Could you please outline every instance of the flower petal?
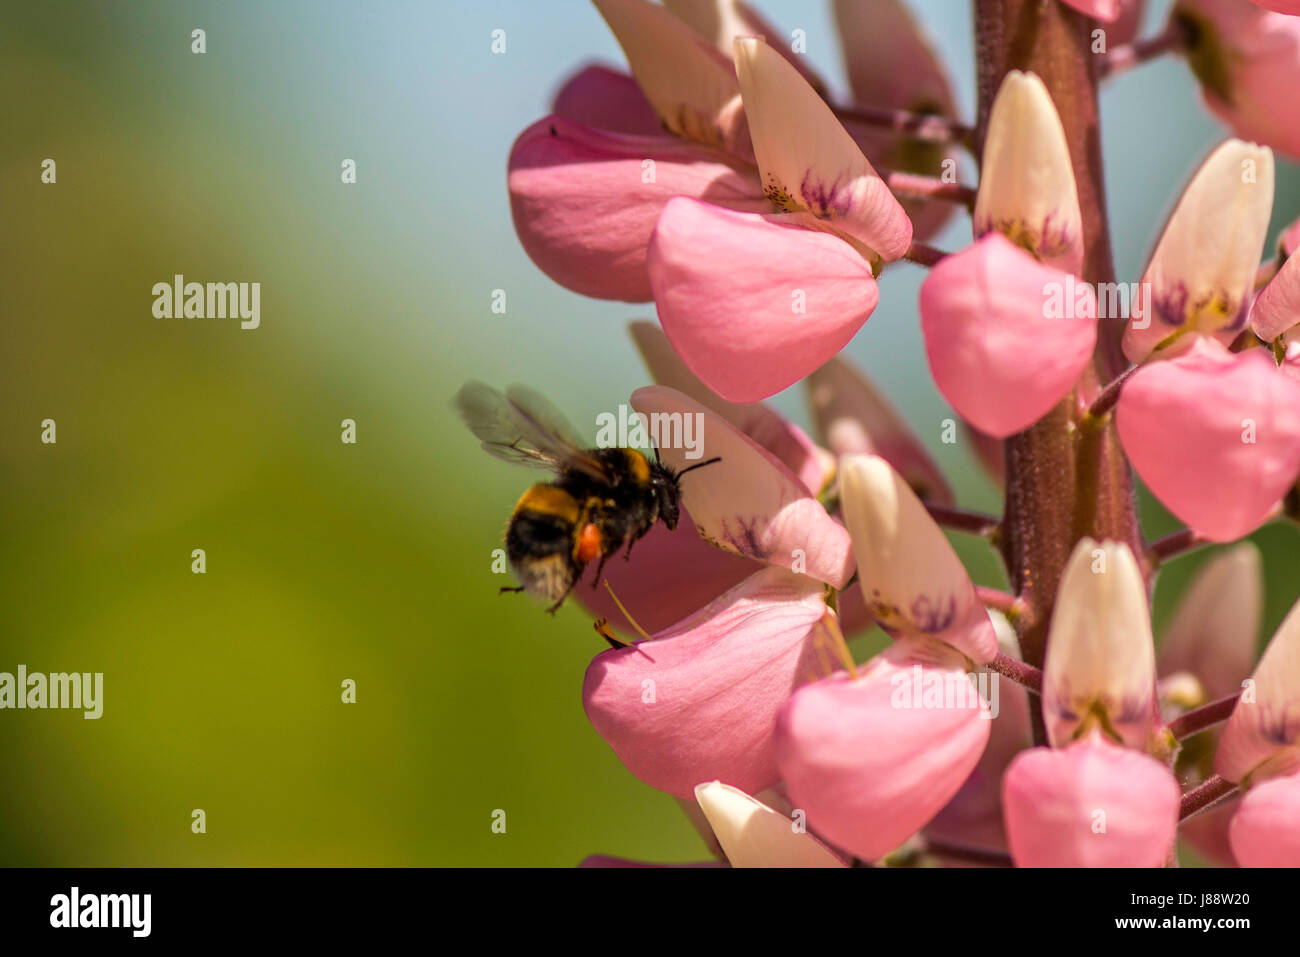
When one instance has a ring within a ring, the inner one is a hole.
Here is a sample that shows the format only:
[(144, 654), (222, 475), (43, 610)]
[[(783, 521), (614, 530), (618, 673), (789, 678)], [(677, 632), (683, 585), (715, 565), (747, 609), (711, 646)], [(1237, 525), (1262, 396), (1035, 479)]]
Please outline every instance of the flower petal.
[[(1192, 42), (1184, 55), (1200, 83), (1204, 104), (1240, 137), (1269, 145), (1293, 158), (1300, 158), (1300, 127), (1292, 119), (1300, 109), (1300, 87), (1294, 80), (1300, 64), (1300, 18), (1268, 12), (1252, 5), (1211, 0), (1178, 0), (1172, 15), (1189, 26)], [(1294, 0), (1272, 0), (1274, 5)]]
[(1241, 867), (1300, 867), (1300, 773), (1271, 779), (1251, 788), (1242, 796), (1229, 828), (1229, 838), (1234, 856)]
[(1300, 325), (1300, 256), (1291, 255), (1283, 263), (1278, 272), (1259, 294), (1250, 309), (1249, 322), (1256, 334), (1268, 343)]
[(1254, 663), (1263, 607), (1263, 578), (1259, 549), (1251, 543), (1245, 542), (1216, 555), (1202, 567), (1184, 593), (1172, 622), (1166, 630), (1159, 656), (1159, 672), (1164, 675), (1187, 671), (1197, 677), (1211, 701), (1239, 692)]
[(796, 686), (816, 672), (817, 662), (813, 641), (814, 629), (828, 611), (822, 599), (822, 586), (813, 579), (768, 567), (749, 578), (686, 620), (634, 646), (600, 653), (590, 662), (583, 687), (584, 708), (594, 727), (634, 775), (646, 784), (682, 798), (694, 797), (695, 785), (702, 780), (724, 779), (747, 791), (758, 792), (779, 780), (772, 743), (775, 714)]
[(812, 835), (798, 829), (792, 819), (779, 813), (742, 791), (717, 781), (696, 786), (695, 795), (733, 868), (766, 867), (819, 868), (844, 867), (846, 863)]
[(819, 447), (797, 426), (771, 407), (761, 403), (733, 403), (721, 398), (696, 377), (677, 355), (662, 330), (651, 321), (635, 321), (629, 326), (636, 345), (655, 382), (674, 389), (716, 412), (770, 452), (797, 476), (810, 493), (817, 495), (832, 477), (834, 469), (834, 456)]
[(878, 859), (925, 825), (951, 798), (974, 769), (991, 732), (986, 708), (964, 670), (919, 664), (885, 652), (855, 680), (843, 672), (799, 688), (779, 712), (776, 733), (776, 756), (793, 804), (807, 813), (809, 825), (833, 844), (865, 860)]
[(748, 158), (750, 151), (748, 135), (739, 101), (739, 89), (730, 60), (663, 6), (643, 0), (593, 0), (623, 49), (632, 72), (665, 126), (676, 135)]
[(757, 38), (738, 38), (735, 42), (736, 68), (764, 191), (780, 209), (789, 212), (809, 212), (832, 229), (861, 244), (874, 262), (900, 259), (911, 244), (912, 228), (901, 206), (831, 110), (782, 55)]
[(623, 72), (598, 64), (589, 64), (570, 77), (556, 94), (552, 109), (554, 113), (581, 125), (611, 132), (645, 136), (667, 136), (657, 115), (633, 77)]
[(1224, 728), (1215, 763), (1217, 773), (1231, 782), (1257, 782), (1265, 778), (1294, 772), (1300, 765), (1300, 601), (1291, 609), (1266, 648), (1250, 680), (1244, 683), (1242, 694)]
[(1049, 741), (1059, 748), (1099, 724), (1134, 748), (1145, 748), (1154, 723), (1155, 659), (1145, 583), (1137, 561), (1126, 544), (1111, 542), (1099, 543), (1086, 536), (1075, 546), (1062, 574), (1048, 636), (1044, 667), (1042, 705)]
[(1274, 192), (1274, 164), (1271, 150), (1238, 140), (1228, 140), (1211, 153), (1187, 185), (1159, 240), (1143, 278), (1143, 295), (1136, 298), (1123, 343), (1125, 353), (1132, 361), (1141, 362), (1172, 334), (1193, 332), (1212, 336), (1229, 345), (1241, 330), (1247, 316), (1250, 295), (1266, 239)]
[(1112, 744), (1096, 733), (1064, 749), (1032, 748), (1013, 760), (1004, 779), (1004, 813), (1012, 858), (1019, 867), (1157, 867), (1165, 864), (1175, 839), (1181, 797), (1178, 784), (1168, 768), (1144, 753)]
[(1046, 86), (1036, 75), (1013, 70), (1006, 75), (991, 107), (974, 215), (974, 230), (977, 238), (996, 229), (1046, 264), (1076, 275), (1081, 272), (1084, 252), (1081, 215), (1068, 144), (1061, 122)]
[(1057, 269), (1042, 265), (999, 233), (990, 233), (967, 249), (944, 258), (930, 272), (920, 290), (920, 314), (930, 367), (937, 386), (958, 413), (984, 433), (1003, 439), (1028, 427), (1052, 409), (1070, 391), (1091, 359), (1096, 340), (1097, 309), (1092, 287)]
[(577, 585), (571, 595), (596, 618), (605, 618), (617, 630), (625, 634), (635, 633), (633, 628), (601, 582), (607, 579), (614, 593), (645, 630), (653, 634), (685, 618), (763, 567), (755, 562), (713, 547), (702, 539), (689, 515), (682, 512), (677, 528), (671, 531), (658, 522), (637, 544), (629, 560), (611, 560), (602, 571), (601, 581)]
[(734, 42), (737, 37), (760, 37), (781, 53), (819, 95), (825, 95), (826, 85), (808, 65), (806, 59), (790, 50), (784, 42), (785, 34), (763, 18), (759, 12), (741, 0), (664, 0), (664, 5), (714, 45), (722, 55), (730, 59), (734, 50)]
[(666, 202), (674, 196), (691, 195), (734, 209), (751, 210), (771, 208), (754, 179), (725, 163), (723, 154), (662, 136), (632, 136), (589, 128), (558, 116), (547, 117), (522, 132), (510, 153), (508, 183), (515, 229), (525, 250), (544, 273), (568, 289), (597, 298), (647, 302), (653, 295), (645, 258), (654, 226)]
[(656, 422), (694, 422), (700, 445), (697, 457), (687, 458), (679, 443), (660, 441), (658, 451), (663, 462), (678, 471), (717, 456), (722, 460), (682, 477), (683, 503), (704, 538), (719, 548), (773, 565), (790, 568), (841, 589), (852, 575), (854, 565), (848, 532), (828, 515), (825, 509), (781, 462), (717, 414), (675, 390), (661, 386), (639, 388), (630, 399), (635, 410), (648, 416), (652, 430)]
[(825, 232), (806, 227), (808, 214), (760, 215), (735, 212), (686, 198), (670, 200), (657, 223), (649, 248), (649, 273), (660, 322), (678, 355), (710, 389), (733, 403), (762, 400), (795, 383), (838, 353), (861, 327), (878, 303), (878, 290), (869, 266), (849, 244)]
[(1061, 0), (1066, 4), (1088, 17), (1108, 23), (1115, 21), (1120, 15), (1120, 0)]
[(1279, 371), (1264, 348), (1233, 354), (1211, 340), (1200, 337), (1185, 354), (1141, 367), (1124, 386), (1117, 407), (1117, 425), (1123, 448), (1142, 479), (1166, 507), (1200, 534), (1214, 541), (1232, 541), (1251, 532), (1264, 522), (1300, 472), (1300, 383)]
[(904, 479), (880, 456), (847, 456), (840, 462), (840, 484), (843, 515), (853, 542), (862, 590), (880, 625), (893, 637), (926, 636), (952, 646), (979, 665), (992, 660), (997, 652), (997, 636), (989, 616), (978, 597), (969, 576), (946, 537)]
[(865, 375), (841, 357), (834, 357), (804, 381), (818, 435), (836, 457), (858, 454), (878, 454), (903, 476), (919, 497), (936, 503), (953, 504), (956, 500), (943, 474), (919, 438), (884, 396)]

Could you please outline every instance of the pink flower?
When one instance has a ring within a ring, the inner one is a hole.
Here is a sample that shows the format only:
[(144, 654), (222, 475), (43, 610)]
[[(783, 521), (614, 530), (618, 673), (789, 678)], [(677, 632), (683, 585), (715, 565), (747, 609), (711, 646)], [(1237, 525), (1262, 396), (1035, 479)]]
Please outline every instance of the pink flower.
[[(1293, 331), (1300, 323), (1300, 257), (1289, 253), (1274, 276), (1256, 298), (1250, 310), (1249, 319), (1250, 326), (1261, 339), (1270, 342)], [(1284, 247), (1290, 240), (1289, 234), (1283, 238)]]
[(634, 78), (627, 74), (600, 64), (592, 64), (575, 72), (562, 86), (554, 98), (552, 112), (577, 124), (605, 131), (640, 136), (664, 136), (662, 124)]
[(1233, 354), (1208, 338), (1198, 338), (1189, 350), (1176, 358), (1146, 364), (1124, 386), (1116, 413), (1122, 444), (1137, 472), (1165, 506), (1203, 536), (1215, 541), (1231, 541), (1252, 531), (1265, 521), (1300, 472), (1300, 382), (1280, 372), (1266, 350), (1255, 349)]
[(1173, 844), (1180, 798), (1178, 784), (1165, 766), (1148, 755), (1110, 743), (1096, 730), (1063, 749), (1032, 748), (1013, 760), (1004, 780), (1004, 800), (1009, 844), (1014, 862), (1020, 867), (1158, 867), (1165, 863)]
[(1186, 337), (1208, 336), (1229, 346), (1245, 326), (1251, 291), (1266, 238), (1273, 197), (1273, 156), (1268, 149), (1231, 139), (1212, 152), (1186, 187), (1160, 238), (1142, 279), (1143, 295), (1137, 298), (1124, 339), (1124, 352), (1133, 362), (1142, 362), (1158, 349), (1167, 354), (1186, 347)]
[(1096, 338), (1096, 300), (1091, 288), (1062, 271), (1042, 264), (995, 231), (958, 254), (950, 255), (933, 268), (922, 286), (920, 301), (921, 322), (932, 375), (941, 392), (964, 418), (987, 435), (1004, 438), (1032, 425), (1067, 395), (1091, 360)]
[(668, 203), (654, 231), (649, 254), (650, 279), (660, 321), (675, 350), (698, 377), (721, 397), (737, 402), (756, 401), (784, 389), (825, 363), (849, 341), (877, 304), (874, 271), (907, 251), (912, 229), (900, 205), (828, 107), (785, 58), (757, 39), (736, 40), (737, 71), (764, 192), (781, 213), (741, 214), (685, 199)]
[[(1200, 84), (1205, 105), (1240, 137), (1264, 143), (1292, 157), (1300, 157), (1300, 127), (1292, 119), (1300, 110), (1300, 86), (1294, 81), (1300, 66), (1300, 18), (1271, 12), (1256, 5), (1228, 0), (1178, 0), (1172, 15), (1186, 26), (1191, 38), (1185, 55)], [(1275, 0), (1267, 5), (1275, 9), (1287, 0)]]
[(590, 662), (583, 688), (584, 709), (594, 727), (634, 775), (649, 785), (680, 797), (690, 797), (700, 781), (722, 779), (748, 792), (758, 792), (779, 780), (772, 742), (776, 712), (799, 684), (818, 673), (813, 633), (827, 613), (821, 583), (776, 567), (759, 571), (687, 619), (633, 646), (600, 653)]
[(1005, 824), (1012, 856), (1017, 866), (1160, 866), (1174, 846), (1181, 792), (1169, 768), (1144, 752), (1155, 731), (1154, 685), (1155, 663), (1145, 584), (1137, 562), (1127, 546), (1083, 538), (1075, 548), (1062, 576), (1048, 638), (1043, 678), (1042, 708), (1051, 748), (1031, 748), (1010, 764), (1003, 782)]
[(722, 209), (755, 210), (770, 208), (752, 172), (723, 152), (660, 134), (645, 136), (599, 130), (552, 114), (525, 130), (511, 149), (508, 181), (514, 225), (525, 251), (548, 276), (573, 291), (598, 298), (645, 302), (653, 297), (645, 259), (655, 224), (666, 203), (675, 195), (705, 198)]
[(799, 689), (780, 710), (776, 732), (776, 757), (794, 804), (807, 812), (809, 825), (831, 842), (865, 860), (878, 859), (925, 825), (951, 798), (974, 768), (990, 735), (988, 712), (956, 655), (945, 661), (909, 654), (920, 647), (913, 638), (889, 648), (854, 678), (842, 672)]
[(1300, 661), (1300, 601), (1289, 612), (1263, 654), (1250, 680), (1244, 683), (1242, 693), (1224, 729), (1216, 757), (1216, 769), (1222, 777), (1241, 786), (1244, 792), (1228, 830), (1234, 856), (1242, 866), (1300, 866)]
[(1081, 273), (1084, 252), (1081, 216), (1069, 149), (1058, 113), (1044, 84), (1036, 75), (1012, 70), (1005, 76), (992, 105), (983, 153), (982, 172), (973, 215), (973, 227), (976, 238), (997, 230), (1048, 266), (1074, 274)]
[(840, 673), (800, 688), (780, 711), (776, 732), (777, 761), (793, 802), (808, 813), (809, 825), (833, 843), (866, 860), (880, 857), (926, 824), (955, 794), (979, 760), (990, 733), (989, 712), (968, 672), (996, 655), (997, 641), (993, 626), (960, 562), (909, 486), (887, 463), (875, 456), (849, 456), (841, 461), (841, 494), (868, 606), (896, 643), (854, 675)]
[(1271, 778), (1247, 791), (1233, 815), (1229, 829), (1231, 845), (1237, 861), (1244, 867), (1300, 867), (1300, 793), (1300, 771), (1289, 775)]

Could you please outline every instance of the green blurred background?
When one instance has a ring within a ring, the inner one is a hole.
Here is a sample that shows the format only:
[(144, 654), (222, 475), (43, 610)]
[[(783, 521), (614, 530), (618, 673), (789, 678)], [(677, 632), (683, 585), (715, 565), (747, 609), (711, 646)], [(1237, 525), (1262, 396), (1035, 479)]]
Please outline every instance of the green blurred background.
[[(490, 563), (512, 503), (531, 476), (485, 457), (449, 412), (448, 399), (465, 377), (543, 388), (581, 424), (646, 381), (623, 325), (653, 309), (586, 300), (554, 286), (526, 259), (512, 233), (504, 167), (513, 136), (542, 114), (563, 74), (587, 60), (622, 61), (598, 14), (584, 1), (428, 3), (52, 2), (4, 5), (0, 52), (5, 104), (0, 159), (0, 469), (0, 671), (104, 671), (104, 717), (88, 722), (76, 711), (0, 711), (0, 865), (572, 865), (591, 852), (665, 861), (699, 859), (704, 849), (673, 801), (635, 781), (585, 722), (579, 695), (586, 660), (603, 647), (575, 606), (551, 619), (524, 599), (498, 597)], [(1118, 79), (1104, 94), (1106, 152), (1120, 276), (1135, 279), (1178, 186), (1221, 133), (1199, 108), (1187, 70), (1169, 61)], [(946, 407), (929, 382), (915, 320), (919, 269), (900, 265), (885, 276), (881, 307), (848, 351), (903, 407), (971, 507), (998, 509), (998, 497), (965, 448), (938, 442)], [(191, 280), (261, 282), (262, 328), (245, 332), (232, 320), (154, 319), (150, 287), (180, 272)], [(916, 7), (948, 61), (968, 116), (974, 98), (967, 5), (931, 0)], [(838, 92), (846, 89), (826, 5), (774, 0), (761, 6), (780, 27), (807, 31), (809, 55)], [(1267, 635), (1290, 603), (1300, 568), (1292, 528), (1262, 531), (1270, 578)], [(1276, 226), (1300, 213), (1297, 169), (1282, 166)], [(1198, 557), (1174, 563), (1158, 587), (1158, 623)], [(1002, 580), (987, 552), (958, 540), (982, 582)], [(954, 249), (970, 237), (958, 222), (935, 242)], [(798, 391), (773, 400), (806, 425)], [(339, 183), (343, 159), (357, 161), (357, 185)], [(57, 445), (39, 442), (44, 418), (57, 420)], [(357, 421), (357, 444), (340, 443), (342, 419)], [(39, 182), (44, 158), (57, 160), (57, 184)], [(207, 574), (190, 573), (193, 548), (206, 549)], [(507, 315), (491, 313), (493, 289), (507, 291)], [(207, 53), (191, 54), (192, 29), (206, 30)], [(208, 833), (191, 833), (192, 809), (205, 809)], [(357, 704), (339, 701), (345, 678), (357, 681)], [(490, 52), (492, 30), (506, 30), (507, 53)], [(1154, 533), (1174, 525), (1147, 503)], [(490, 829), (495, 808), (507, 812), (506, 834)]]

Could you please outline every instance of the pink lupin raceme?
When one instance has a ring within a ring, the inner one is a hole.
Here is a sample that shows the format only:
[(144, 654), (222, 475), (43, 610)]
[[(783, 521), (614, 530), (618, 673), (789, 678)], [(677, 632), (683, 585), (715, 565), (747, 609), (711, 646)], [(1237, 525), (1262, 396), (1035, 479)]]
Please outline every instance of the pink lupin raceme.
[(1036, 75), (1013, 70), (1006, 75), (991, 107), (982, 160), (980, 182), (973, 214), (973, 227), (976, 238), (996, 230), (1046, 264), (1074, 275), (1081, 272), (1084, 254), (1082, 220), (1069, 148), (1061, 122), (1046, 86)]
[(687, 799), (701, 781), (721, 779), (754, 794), (779, 780), (772, 740), (776, 712), (797, 686), (818, 670), (815, 632), (828, 612), (821, 582), (777, 568), (762, 569), (685, 620), (633, 646), (600, 653), (589, 664), (583, 688), (584, 708), (593, 726), (633, 774), (648, 785)]
[(1274, 190), (1274, 164), (1271, 150), (1238, 140), (1228, 140), (1212, 152), (1187, 185), (1166, 225), (1142, 279), (1143, 295), (1136, 298), (1122, 344), (1127, 357), (1141, 363), (1159, 348), (1162, 355), (1183, 349), (1191, 338), (1209, 336), (1229, 345), (1243, 329), (1249, 307), (1251, 292), (1266, 238)]
[(1198, 79), (1205, 105), (1239, 136), (1268, 145), (1294, 158), (1300, 158), (1300, 127), (1293, 119), (1300, 111), (1300, 85), (1294, 81), (1300, 66), (1300, 17), (1288, 16), (1235, 0), (1178, 0), (1171, 15), (1185, 26), (1190, 39), (1186, 51), (1188, 62)]
[(688, 198), (670, 199), (657, 223), (649, 246), (649, 273), (660, 323), (678, 355), (713, 392), (733, 402), (758, 402), (794, 384), (838, 353), (868, 318), (878, 302), (878, 289), (869, 264), (847, 242), (810, 226), (816, 221), (808, 213), (758, 214), (736, 212)]
[(1174, 358), (1149, 364), (1138, 370), (1124, 386), (1117, 407), (1117, 425), (1123, 448), (1143, 481), (1169, 510), (1206, 538), (1226, 542), (1246, 535), (1264, 522), (1300, 472), (1300, 382), (1279, 370), (1267, 349), (1257, 348), (1234, 354), (1209, 338), (1198, 337), (1189, 350)]
[(693, 196), (732, 210), (770, 210), (752, 170), (737, 164), (725, 153), (662, 134), (637, 135), (599, 130), (552, 114), (525, 130), (510, 150), (508, 185), (515, 229), (527, 254), (551, 279), (576, 292), (597, 298), (647, 302), (653, 295), (647, 268), (647, 246), (664, 205), (674, 196)]
[(672, 388), (714, 411), (771, 453), (796, 475), (807, 490), (815, 495), (820, 493), (833, 476), (836, 456), (820, 447), (800, 428), (772, 407), (762, 403), (733, 403), (719, 397), (700, 381), (679, 358), (661, 329), (650, 321), (637, 321), (630, 324), (630, 330), (638, 350), (655, 383)]
[(977, 667), (993, 659), (997, 653), (997, 635), (988, 614), (977, 595), (969, 575), (945, 536), (906, 481), (883, 458), (870, 454), (843, 457), (840, 464), (840, 490), (844, 519), (852, 539), (863, 595), (878, 622), (893, 638), (924, 637), (953, 648)]
[(977, 763), (990, 735), (989, 709), (970, 680), (961, 654), (920, 638), (904, 638), (858, 670), (857, 677), (841, 672), (798, 689), (780, 710), (776, 723), (775, 754), (793, 804), (806, 812), (809, 827), (835, 845), (866, 861), (882, 857), (925, 825), (959, 789)]
[[(632, 408), (645, 416), (649, 430), (657, 433), (660, 458), (677, 471), (715, 457), (721, 460), (682, 477), (682, 502), (704, 538), (722, 549), (769, 564), (784, 567), (842, 589), (853, 574), (854, 562), (848, 533), (785, 465), (713, 410), (664, 385), (639, 388), (631, 397)], [(694, 448), (686, 448), (681, 440), (686, 424), (690, 423)]]
[(1043, 678), (1042, 709), (1051, 748), (1036, 747), (1022, 753), (1010, 765), (1003, 781), (1004, 817), (1012, 858), (1018, 866), (1157, 866), (1165, 862), (1175, 840), (1181, 792), (1169, 768), (1143, 751), (1153, 740), (1155, 664), (1145, 585), (1139, 565), (1127, 545), (1084, 538), (1076, 545), (1063, 572), (1048, 636)]
[(1070, 391), (1091, 359), (1096, 340), (1097, 308), (1092, 288), (1060, 270), (1040, 263), (998, 232), (991, 232), (963, 251), (946, 257), (928, 274), (920, 293), (921, 321), (931, 372), (939, 389), (962, 417), (985, 433), (1001, 439), (1023, 430), (1047, 413)]
[(1167, 767), (1147, 754), (1118, 746), (1096, 731), (1063, 749), (1032, 748), (1015, 758), (1004, 777), (1003, 797), (1008, 841), (1014, 863), (1022, 867), (1157, 867), (1165, 864), (1174, 842), (1180, 803), (1179, 786)]
[(955, 497), (945, 477), (919, 438), (874, 384), (843, 357), (835, 357), (804, 380), (817, 436), (837, 459), (847, 455), (878, 454), (901, 474), (919, 497), (928, 501), (951, 505), (955, 503)]

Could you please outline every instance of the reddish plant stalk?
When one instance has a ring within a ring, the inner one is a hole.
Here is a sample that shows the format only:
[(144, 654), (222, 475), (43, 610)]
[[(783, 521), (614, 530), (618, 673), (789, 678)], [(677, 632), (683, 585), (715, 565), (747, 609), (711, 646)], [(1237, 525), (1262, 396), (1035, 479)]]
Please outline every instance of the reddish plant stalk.
[[(1127, 543), (1141, 563), (1145, 561), (1129, 467), (1120, 450), (1113, 422), (1108, 420), (1090, 428), (1077, 429), (1077, 409), (1091, 404), (1100, 390), (1098, 383), (1113, 380), (1126, 366), (1120, 346), (1122, 321), (1102, 320), (1094, 363), (1078, 389), (1040, 422), (1006, 441), (1007, 481), (1001, 547), (1013, 588), (1025, 604), (1017, 624), (1024, 662), (1042, 668), (1048, 629), (1062, 570), (1076, 542), (1085, 535)], [(1091, 52), (1093, 22), (1062, 3), (1042, 3), (1037, 0), (975, 0), (976, 56), (979, 103), (975, 145), (982, 152), (992, 101), (1006, 73), (1013, 69), (1032, 71), (1043, 80), (1060, 115), (1070, 150), (1082, 217), (1085, 249), (1084, 280), (1095, 283), (1115, 281), (1106, 213), (1097, 103), (1098, 57)], [(1047, 741), (1040, 709), (1033, 708), (1035, 743)]]

